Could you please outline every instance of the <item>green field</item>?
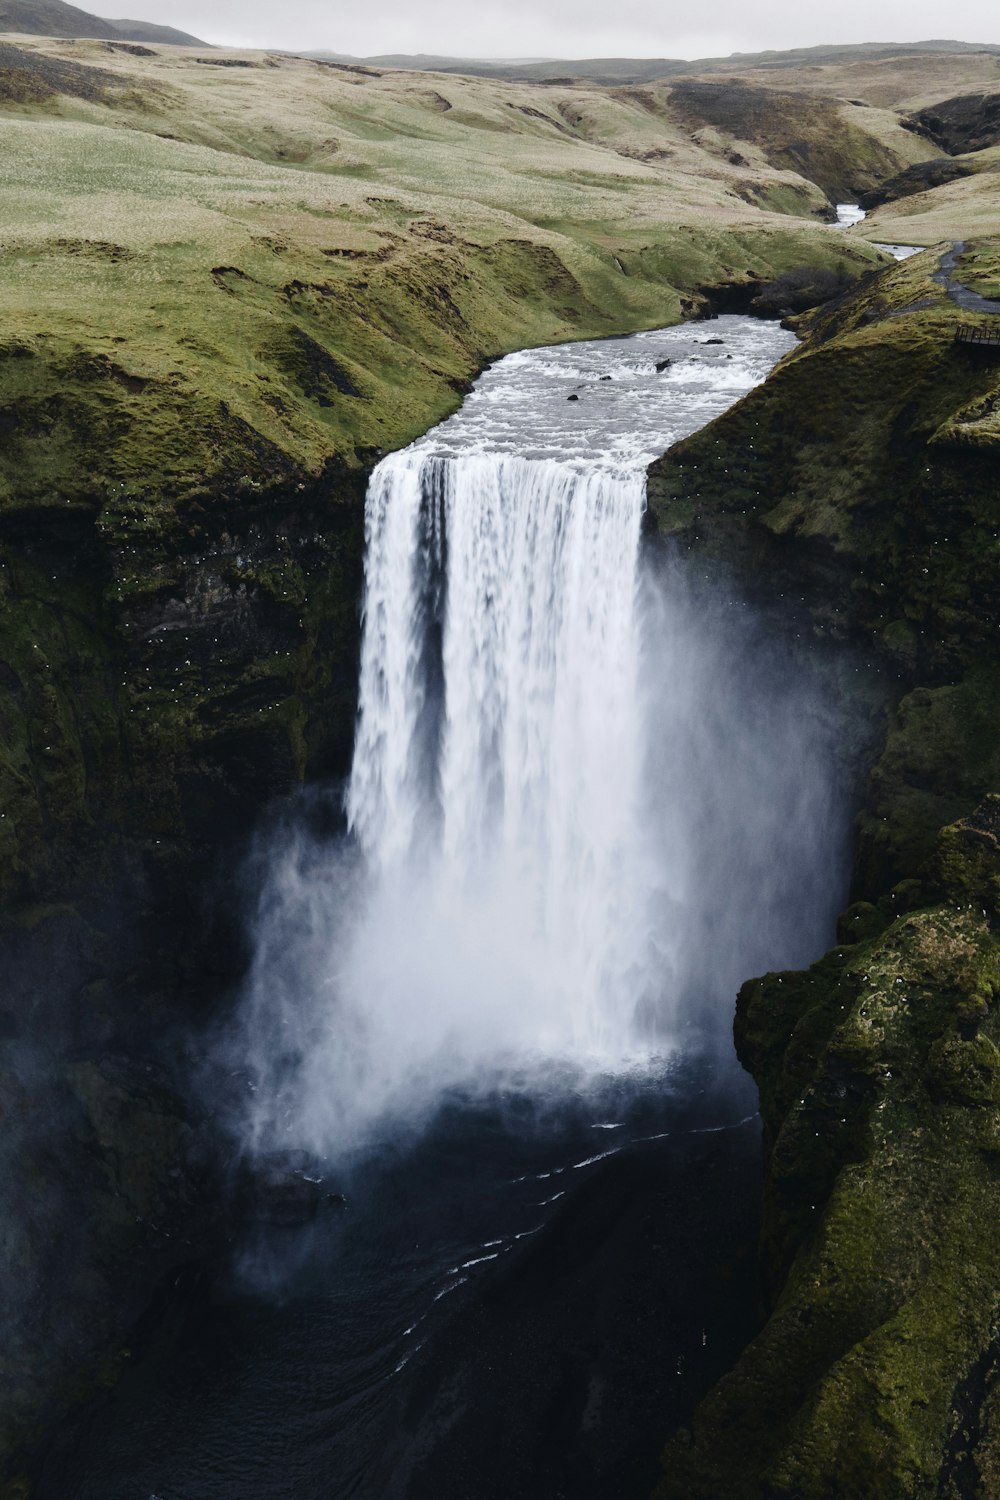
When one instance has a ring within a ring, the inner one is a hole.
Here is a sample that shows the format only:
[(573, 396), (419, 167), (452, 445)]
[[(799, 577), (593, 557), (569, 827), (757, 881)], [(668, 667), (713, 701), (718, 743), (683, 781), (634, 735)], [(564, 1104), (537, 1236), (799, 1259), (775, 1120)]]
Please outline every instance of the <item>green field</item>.
[[(0, 461), (0, 503), (79, 498), (96, 480), (177, 494), (223, 477), (259, 484), (294, 467), (314, 475), (333, 454), (346, 459), (407, 441), (457, 403), (461, 384), (487, 359), (512, 347), (669, 323), (699, 286), (775, 274), (803, 261), (857, 270), (874, 252), (824, 226), (828, 194), (784, 160), (780, 142), (735, 139), (672, 103), (668, 88), (543, 87), (486, 80), (343, 68), (299, 58), (172, 49), (137, 58), (106, 43), (19, 39), (0, 54), (0, 309), (0, 404), (9, 438)], [(921, 143), (876, 112), (813, 100), (802, 108), (828, 159), (840, 149), (844, 183), (897, 169), (920, 154)]]

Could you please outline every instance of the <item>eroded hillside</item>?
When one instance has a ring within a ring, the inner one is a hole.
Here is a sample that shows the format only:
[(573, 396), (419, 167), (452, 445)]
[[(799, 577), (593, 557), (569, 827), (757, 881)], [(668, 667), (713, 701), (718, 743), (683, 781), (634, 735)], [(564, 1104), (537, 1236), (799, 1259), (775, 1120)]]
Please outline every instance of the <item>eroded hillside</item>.
[[(839, 265), (863, 252), (809, 228), (829, 211), (820, 187), (750, 149), (750, 158), (692, 138), (664, 96), (650, 91), (552, 90), (339, 67), (275, 56), (170, 52), (136, 58), (107, 43), (33, 43), (8, 51), (1, 83), (5, 259), (0, 288), (8, 327), (17, 330), (15, 364), (6, 361), (0, 399), (28, 399), (23, 383), (88, 406), (91, 386), (118, 425), (111, 441), (97, 412), (102, 472), (128, 484), (144, 473), (169, 490), (216, 473), (224, 450), (229, 469), (261, 481), (284, 459), (315, 473), (332, 452), (353, 463), (355, 448), (388, 447), (409, 439), (456, 401), (455, 387), (490, 356), (513, 346), (671, 321), (697, 286), (813, 260)], [(58, 483), (58, 440), (42, 457), (19, 451), (17, 489)], [(66, 367), (78, 349), (99, 360), (88, 382), (75, 382)], [(130, 389), (98, 369), (103, 357), (144, 387)], [(141, 447), (130, 452), (123, 435), (141, 412)], [(241, 422), (263, 450), (254, 457)], [(889, 171), (902, 160), (883, 149)]]

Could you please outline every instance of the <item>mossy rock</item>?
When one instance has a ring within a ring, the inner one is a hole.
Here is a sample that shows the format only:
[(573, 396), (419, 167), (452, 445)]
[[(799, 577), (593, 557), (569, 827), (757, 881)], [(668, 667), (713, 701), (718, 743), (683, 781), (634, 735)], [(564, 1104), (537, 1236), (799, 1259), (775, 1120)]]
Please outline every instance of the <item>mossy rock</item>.
[(969, 1381), (981, 1371), (990, 1390), (1000, 1301), (1000, 1243), (994, 1230), (1000, 1208), (996, 1115), (1000, 1094), (1000, 1021), (984, 1008), (970, 1035), (969, 994), (993, 995), (1000, 975), (1000, 946), (981, 913), (944, 906), (904, 915), (872, 942), (838, 950), (805, 975), (775, 975), (744, 988), (740, 1000), (740, 1053), (759, 1079), (769, 1158), (765, 1237), (774, 1301), (770, 1319), (735, 1367), (701, 1406), (690, 1434), (676, 1437), (665, 1452), (661, 1500), (713, 1500), (724, 1493), (745, 1500), (838, 1500), (861, 1494), (891, 1500), (936, 1495), (987, 1495), (981, 1487), (965, 1489)]
[[(723, 563), (815, 653), (829, 642), (869, 666), (884, 696), (862, 795), (853, 903), (839, 921), (837, 946), (810, 970), (751, 980), (740, 993), (735, 1028), (738, 1052), (760, 1087), (766, 1160), (761, 1265), (767, 1317), (757, 1337), (666, 1450), (661, 1500), (844, 1500), (848, 1497), (991, 1497), (1000, 1461), (1000, 1238), (1000, 1022), (997, 1018), (1000, 806), (1000, 598), (995, 510), (997, 370), (956, 357), (952, 336), (962, 315), (929, 279), (939, 257), (928, 254), (881, 274), (803, 322), (806, 339), (763, 386), (652, 467), (648, 494), (662, 533), (683, 549)], [(974, 246), (976, 264), (989, 261), (995, 241)]]
[[(941, 686), (918, 686), (904, 696), (890, 717), (882, 750), (872, 768), (867, 802), (860, 820), (855, 887), (874, 893), (920, 870), (936, 851), (940, 827), (973, 812), (984, 792), (1000, 785), (1000, 660), (988, 649), (957, 682)], [(990, 829), (971, 829), (951, 835), (951, 844), (990, 841)]]
[(942, 830), (934, 865), (934, 874), (949, 898), (957, 904), (980, 908), (994, 918), (1000, 917), (1000, 795), (992, 794), (969, 816)]

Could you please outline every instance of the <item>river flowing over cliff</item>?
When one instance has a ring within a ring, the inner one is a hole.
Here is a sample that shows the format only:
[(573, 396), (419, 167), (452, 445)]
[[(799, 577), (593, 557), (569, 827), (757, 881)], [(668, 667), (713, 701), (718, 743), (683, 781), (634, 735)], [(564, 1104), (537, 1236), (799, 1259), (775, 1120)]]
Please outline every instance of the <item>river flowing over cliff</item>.
[[(652, 1489), (660, 1444), (752, 1334), (750, 1265), (759, 1165), (755, 1090), (736, 1063), (731, 1036), (735, 992), (747, 975), (811, 960), (827, 945), (845, 891), (848, 810), (843, 751), (847, 712), (794, 649), (794, 609), (766, 622), (732, 583), (645, 539), (646, 469), (654, 454), (710, 421), (761, 380), (794, 340), (777, 326), (725, 316), (708, 324), (511, 355), (485, 373), (457, 415), (375, 468), (368, 490), (366, 575), (355, 753), (349, 781), (293, 801), (261, 830), (250, 864), (252, 967), (221, 1046), (227, 1089), (213, 1071), (211, 1107), (230, 1121), (262, 1194), (215, 1289), (178, 1290), (145, 1359), (42, 1486), (41, 1500), (127, 1500), (136, 1493), (305, 1500), (345, 1497), (578, 1494), (589, 1500)], [(276, 1186), (314, 1209), (292, 1228), (268, 1193)], [(497, 1452), (490, 1413), (521, 1437)]]
[(345, 802), (353, 842), (320, 848), (299, 830), (272, 852), (260, 911), (246, 1035), (256, 1080), (250, 1122), (259, 1149), (294, 1144), (326, 1154), (354, 1149), (387, 1123), (422, 1118), (452, 1089), (480, 1095), (532, 1076), (544, 1092), (663, 1063), (684, 1047), (728, 1045), (732, 995), (747, 972), (805, 961), (821, 947), (840, 894), (831, 722), (803, 677), (725, 590), (690, 577), (680, 563), (644, 559), (641, 541), (646, 465), (665, 444), (702, 424), (756, 383), (793, 340), (782, 330), (728, 317), (698, 337), (686, 329), (514, 355), (486, 373), (458, 416), (378, 465), (368, 489), (365, 605), (356, 750)]

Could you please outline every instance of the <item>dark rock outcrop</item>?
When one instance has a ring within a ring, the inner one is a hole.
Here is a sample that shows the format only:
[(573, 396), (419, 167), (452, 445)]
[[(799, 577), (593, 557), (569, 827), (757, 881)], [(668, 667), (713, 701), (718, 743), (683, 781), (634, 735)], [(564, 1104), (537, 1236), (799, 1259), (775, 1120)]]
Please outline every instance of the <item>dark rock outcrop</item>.
[(859, 205), (868, 212), (884, 204), (936, 188), (974, 174), (978, 168), (973, 164), (945, 157), (918, 163), (910, 166), (873, 189), (859, 195)]
[[(268, 493), (234, 490), (165, 510), (134, 495), (96, 496), (93, 506), (10, 509), (0, 517), (0, 586), (4, 609), (0, 645), (0, 892), (7, 899), (0, 925), (0, 1189), (9, 1230), (0, 1243), (0, 1269), (6, 1289), (0, 1387), (0, 1481), (20, 1473), (22, 1448), (58, 1420), (67, 1402), (115, 1378), (133, 1325), (159, 1277), (208, 1251), (231, 1213), (221, 1187), (223, 1139), (208, 1115), (182, 1092), (183, 1034), (241, 972), (243, 955), (229, 867), (266, 803), (291, 792), (307, 775), (336, 778), (345, 769), (353, 732), (365, 473), (332, 468), (320, 480), (277, 483)], [(315, 1189), (296, 1178), (296, 1194), (271, 1192), (271, 1208), (300, 1218)]]
[(766, 1162), (761, 1268), (770, 1310), (765, 1326), (665, 1453), (661, 1500), (820, 1500), (862, 1494), (875, 1500), (992, 1495), (1000, 1462), (995, 1433), (997, 1358), (996, 1120), (1000, 1097), (1000, 945), (995, 793), (1000, 787), (1000, 588), (996, 563), (996, 368), (966, 362), (954, 346), (955, 324), (964, 314), (929, 277), (937, 262), (926, 257), (895, 267), (808, 318), (806, 343), (738, 406), (652, 466), (650, 504), (673, 544), (723, 562), (763, 599), (793, 602), (803, 648), (815, 654), (840, 641), (877, 674), (885, 704), (860, 819), (853, 903), (840, 923), (840, 944), (806, 972), (769, 975), (743, 985), (735, 1024), (739, 1054), (759, 1084)]
[(1000, 143), (1000, 93), (983, 92), (952, 97), (918, 112), (914, 118), (915, 125), (933, 140), (935, 144), (952, 156), (985, 149)]
[(906, 163), (887, 146), (847, 119), (838, 100), (731, 79), (691, 79), (674, 80), (670, 86), (669, 109), (691, 131), (708, 125), (738, 142), (746, 141), (758, 146), (772, 166), (796, 172), (821, 187), (833, 201), (856, 201), (856, 196), (896, 172)]

